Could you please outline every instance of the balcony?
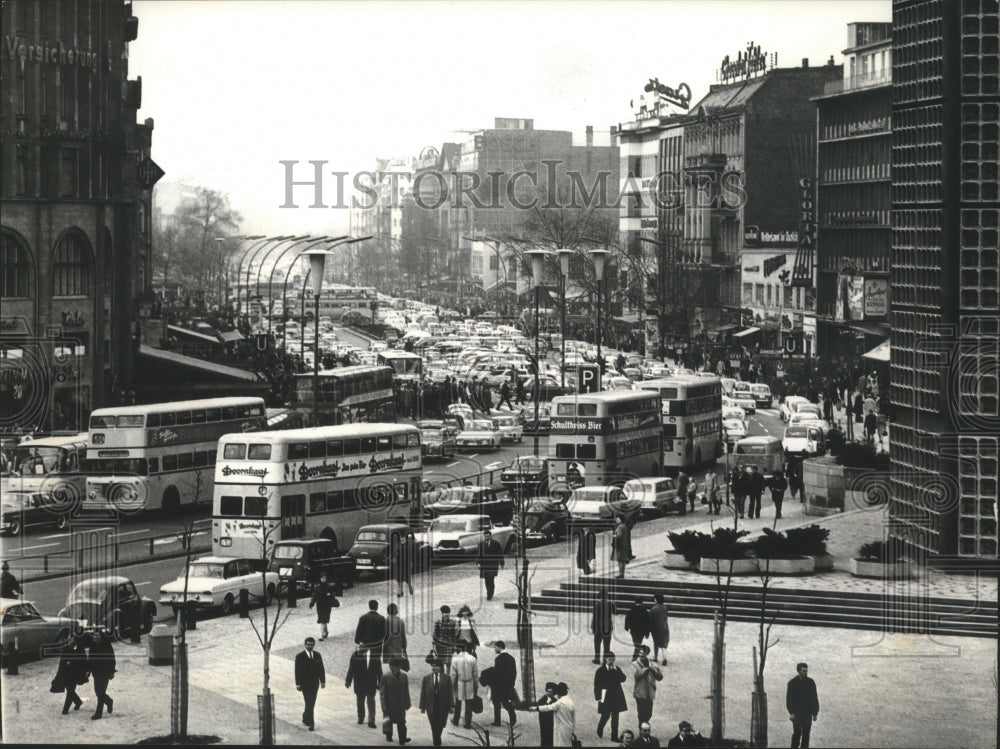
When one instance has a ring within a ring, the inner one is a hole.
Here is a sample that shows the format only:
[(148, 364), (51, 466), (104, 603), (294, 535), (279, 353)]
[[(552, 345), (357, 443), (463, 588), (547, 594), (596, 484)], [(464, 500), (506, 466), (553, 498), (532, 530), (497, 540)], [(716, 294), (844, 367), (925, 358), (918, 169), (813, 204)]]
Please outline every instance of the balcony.
[(825, 82), (824, 87), (824, 95), (828, 95), (892, 84), (891, 69), (844, 78), (840, 80)]

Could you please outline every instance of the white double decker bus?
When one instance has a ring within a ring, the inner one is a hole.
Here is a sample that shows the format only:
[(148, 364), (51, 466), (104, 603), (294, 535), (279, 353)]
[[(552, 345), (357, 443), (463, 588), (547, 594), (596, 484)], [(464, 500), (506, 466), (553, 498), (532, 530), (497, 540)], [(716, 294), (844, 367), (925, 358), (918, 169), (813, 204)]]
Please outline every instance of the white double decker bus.
[(215, 469), (212, 527), (213, 553), (223, 556), (261, 558), (278, 540), (305, 537), (320, 537), (333, 540), (343, 554), (349, 549), (360, 526), (396, 519), (419, 518), (422, 469), (419, 430), (410, 424), (371, 423), (228, 435), (220, 439)]
[(87, 458), (84, 465), (87, 476), (84, 509), (117, 511), (131, 513), (160, 509), (175, 513), (182, 505), (211, 501), (215, 458), (219, 438), (226, 434), (261, 431), (267, 426), (264, 399), (257, 397), (231, 397), (102, 408), (92, 412), (89, 424)]
[(688, 375), (679, 375), (672, 377), (641, 381), (636, 384), (640, 390), (658, 392), (662, 402), (664, 468), (682, 470), (692, 469), (707, 463), (713, 463), (723, 455), (724, 444), (721, 425), (722, 403), (722, 384), (719, 378)]

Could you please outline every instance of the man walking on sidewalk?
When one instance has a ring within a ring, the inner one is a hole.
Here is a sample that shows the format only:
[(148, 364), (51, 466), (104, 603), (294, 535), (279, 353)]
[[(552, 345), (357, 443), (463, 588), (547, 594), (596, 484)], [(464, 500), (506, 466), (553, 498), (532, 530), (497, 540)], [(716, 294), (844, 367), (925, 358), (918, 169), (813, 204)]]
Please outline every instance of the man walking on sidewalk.
[(759, 471), (757, 465), (752, 465), (748, 481), (749, 504), (748, 513), (748, 518), (760, 518), (761, 504), (761, 500), (765, 485), (763, 476)]
[(500, 568), (504, 567), (504, 559), (503, 550), (499, 543), (493, 538), (490, 531), (483, 531), (483, 539), (479, 546), (478, 553), (478, 564), (480, 571), (480, 576), (484, 581), (487, 596), (487, 600), (492, 600), (495, 593), (495, 581)]
[(298, 653), (295, 659), (295, 677), (296, 689), (303, 693), (304, 705), (304, 711), (302, 717), (303, 724), (307, 726), (309, 731), (314, 731), (314, 709), (319, 688), (325, 688), (325, 670), (322, 657), (318, 652), (314, 652), (315, 641), (314, 637), (307, 637), (304, 642), (304, 651)]
[(808, 749), (812, 722), (818, 719), (819, 703), (815, 681), (808, 676), (808, 667), (806, 663), (801, 662), (796, 665), (797, 675), (788, 682), (786, 694), (786, 708), (793, 725), (793, 733), (791, 743), (792, 749)]
[(429, 660), (433, 673), (424, 676), (422, 681), (419, 708), (421, 712), (427, 715), (431, 730), (434, 746), (442, 746), (442, 732), (448, 720), (452, 706), (452, 683), (448, 674), (442, 673), (442, 660), (434, 656)]
[(375, 728), (375, 694), (378, 689), (382, 675), (381, 660), (374, 650), (360, 645), (351, 656), (348, 671), (345, 682), (345, 688), (351, 688), (353, 682), (353, 689), (356, 696), (358, 724), (365, 724), (365, 709), (367, 704), (367, 718), (369, 727)]
[(403, 660), (399, 657), (392, 657), (389, 663), (389, 671), (382, 677), (380, 689), (380, 697), (386, 740), (392, 742), (393, 723), (398, 729), (399, 744), (403, 745), (412, 741), (407, 737), (406, 712), (411, 706), (407, 674), (402, 671)]

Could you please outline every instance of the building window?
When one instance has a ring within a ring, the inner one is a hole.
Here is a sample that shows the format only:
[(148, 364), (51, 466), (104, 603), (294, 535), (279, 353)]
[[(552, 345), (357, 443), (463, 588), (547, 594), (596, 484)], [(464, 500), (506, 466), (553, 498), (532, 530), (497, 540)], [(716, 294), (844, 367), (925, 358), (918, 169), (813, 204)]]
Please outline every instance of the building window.
[(758, 305), (763, 305), (764, 301), (764, 284), (755, 284), (755, 300)]
[(19, 196), (26, 196), (28, 191), (28, 146), (24, 145), (17, 145), (15, 154), (16, 168), (16, 194)]
[(4, 298), (25, 297), (31, 297), (31, 265), (29, 255), (18, 240), (11, 234), (3, 233), (0, 248), (0, 293)]
[(53, 259), (53, 296), (85, 296), (90, 294), (91, 260), (91, 254), (84, 239), (76, 233), (67, 233), (58, 242)]
[(69, 149), (63, 148), (60, 153), (60, 197), (76, 197), (78, 184), (78, 153), (77, 149)]
[(749, 305), (753, 303), (753, 284), (748, 282), (743, 282), (743, 305)]

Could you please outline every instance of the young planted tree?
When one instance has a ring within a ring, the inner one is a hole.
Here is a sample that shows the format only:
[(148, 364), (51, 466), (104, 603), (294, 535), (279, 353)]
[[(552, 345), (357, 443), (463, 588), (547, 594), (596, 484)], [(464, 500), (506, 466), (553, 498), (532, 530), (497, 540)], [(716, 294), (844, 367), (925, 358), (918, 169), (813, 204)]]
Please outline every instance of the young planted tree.
[[(771, 641), (771, 631), (776, 615), (772, 614), (768, 619), (768, 595), (772, 581), (770, 570), (772, 553), (758, 553), (758, 573), (761, 584), (760, 609), (757, 644), (753, 649), (753, 689), (751, 697), (751, 726), (750, 737), (751, 745), (755, 747), (768, 747), (768, 708), (767, 695), (764, 685), (764, 673), (769, 650), (780, 642), (780, 638)], [(777, 517), (772, 524), (772, 531), (777, 527)], [(762, 548), (758, 542), (758, 552)], [(774, 552), (779, 552), (775, 547)]]

